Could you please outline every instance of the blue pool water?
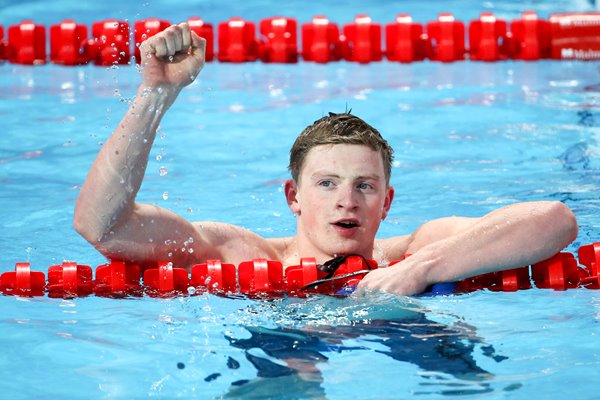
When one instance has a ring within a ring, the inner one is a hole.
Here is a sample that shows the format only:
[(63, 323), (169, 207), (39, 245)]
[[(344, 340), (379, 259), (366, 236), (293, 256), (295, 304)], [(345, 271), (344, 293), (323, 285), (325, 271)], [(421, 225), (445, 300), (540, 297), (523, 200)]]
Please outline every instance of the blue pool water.
[[(18, 399), (43, 398), (322, 398), (333, 399), (461, 398), (515, 399), (544, 398), (595, 399), (600, 377), (600, 291), (580, 289), (562, 292), (534, 289), (515, 293), (476, 292), (466, 295), (417, 299), (384, 295), (342, 299), (321, 297), (267, 301), (222, 298), (210, 295), (162, 300), (147, 298), (120, 300), (92, 297), (70, 300), (0, 296), (0, 397)], [(282, 194), (281, 181), (287, 178), (287, 151), (303, 127), (330, 111), (351, 110), (378, 128), (396, 149), (392, 183), (396, 189), (395, 205), (380, 231), (381, 238), (410, 232), (429, 219), (450, 215), (479, 216), (507, 203), (532, 200), (561, 200), (572, 208), (580, 222), (580, 235), (568, 251), (600, 239), (600, 144), (600, 62), (528, 62), (376, 64), (366, 66), (340, 62), (326, 65), (207, 64), (198, 81), (184, 91), (161, 125), (139, 201), (165, 206), (193, 220), (220, 220), (238, 224), (270, 237), (293, 235), (295, 226)], [(0, 272), (13, 270), (15, 261), (29, 261), (37, 271), (67, 259), (94, 266), (106, 261), (72, 230), (73, 204), (93, 158), (120, 119), (140, 80), (136, 68), (21, 66), (0, 64), (0, 214), (1, 237)], [(87, 24), (108, 17), (135, 19), (157, 15), (177, 21), (197, 14), (216, 24), (235, 14), (253, 20), (284, 13), (279, 3), (243, 2), (234, 8), (221, 2), (196, 2), (177, 9), (167, 1), (148, 2), (138, 7), (109, 0), (89, 7), (73, 1), (12, 3), (0, 2), (4, 27), (28, 16), (48, 25), (69, 16)], [(452, 11), (464, 22), (489, 9), (509, 20), (532, 8), (544, 17), (555, 11), (592, 10), (589, 2), (474, 2), (349, 2), (342, 10), (326, 0), (313, 9), (298, 1), (285, 4), (285, 13), (305, 22), (318, 12), (341, 24), (364, 11), (383, 24), (398, 12), (409, 12), (422, 23), (435, 18), (440, 11)]]

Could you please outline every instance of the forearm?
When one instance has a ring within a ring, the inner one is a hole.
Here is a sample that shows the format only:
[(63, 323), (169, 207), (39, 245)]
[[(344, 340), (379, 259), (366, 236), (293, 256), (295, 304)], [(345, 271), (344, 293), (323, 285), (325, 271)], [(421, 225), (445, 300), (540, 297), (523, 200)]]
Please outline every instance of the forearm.
[(538, 202), (534, 203), (521, 203), (499, 209), (480, 219), (469, 228), (453, 236), (425, 246), (413, 255), (410, 261), (423, 277), (426, 284), (448, 281), (455, 281), (484, 273), (525, 266), (547, 259), (571, 243), (577, 237), (577, 226), (574, 216), (566, 206), (558, 202)]
[(160, 122), (165, 113), (174, 101), (180, 89), (176, 88), (145, 88), (141, 86), (133, 103), (118, 126), (100, 151), (90, 170), (77, 201), (75, 211), (75, 228), (89, 240), (100, 241), (129, 213), (133, 210), (136, 196), (144, 176), (150, 151)]

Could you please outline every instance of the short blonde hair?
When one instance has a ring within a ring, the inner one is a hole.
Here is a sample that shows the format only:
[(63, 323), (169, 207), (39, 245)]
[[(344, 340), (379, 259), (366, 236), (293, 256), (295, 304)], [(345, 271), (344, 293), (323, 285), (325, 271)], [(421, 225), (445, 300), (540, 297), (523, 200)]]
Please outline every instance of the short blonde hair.
[(298, 182), (300, 172), (307, 154), (313, 148), (320, 145), (347, 144), (365, 145), (376, 151), (380, 152), (383, 161), (386, 183), (389, 184), (391, 173), (391, 167), (393, 159), (393, 149), (377, 130), (367, 123), (358, 117), (349, 113), (345, 113), (335, 114), (330, 112), (328, 116), (323, 117), (316, 121), (311, 125), (305, 128), (297, 138), (290, 151), (290, 162), (288, 168), (294, 180)]

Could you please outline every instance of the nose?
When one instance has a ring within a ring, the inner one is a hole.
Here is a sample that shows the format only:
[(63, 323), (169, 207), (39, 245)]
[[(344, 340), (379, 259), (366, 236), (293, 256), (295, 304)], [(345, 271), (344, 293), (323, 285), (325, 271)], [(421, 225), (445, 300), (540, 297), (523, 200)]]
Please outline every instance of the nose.
[(339, 208), (351, 210), (358, 208), (358, 193), (352, 185), (343, 185), (338, 189), (337, 207)]

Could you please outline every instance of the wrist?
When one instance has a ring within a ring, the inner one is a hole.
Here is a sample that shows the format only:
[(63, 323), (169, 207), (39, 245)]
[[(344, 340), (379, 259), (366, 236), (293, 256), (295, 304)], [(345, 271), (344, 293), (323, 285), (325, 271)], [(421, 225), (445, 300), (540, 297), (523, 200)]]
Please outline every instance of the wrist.
[(428, 246), (421, 249), (408, 259), (413, 264), (414, 278), (419, 286), (423, 289), (434, 284), (442, 282), (453, 281), (447, 273), (441, 254), (437, 249)]
[(176, 87), (165, 85), (159, 85), (151, 86), (142, 84), (138, 89), (135, 102), (137, 108), (147, 109), (157, 114), (164, 114), (176, 99), (181, 89)]
[(143, 98), (148, 97), (152, 99), (165, 101), (172, 100), (174, 101), (182, 89), (184, 87), (173, 86), (175, 85), (153, 84), (149, 84), (143, 83), (139, 86), (137, 96)]

